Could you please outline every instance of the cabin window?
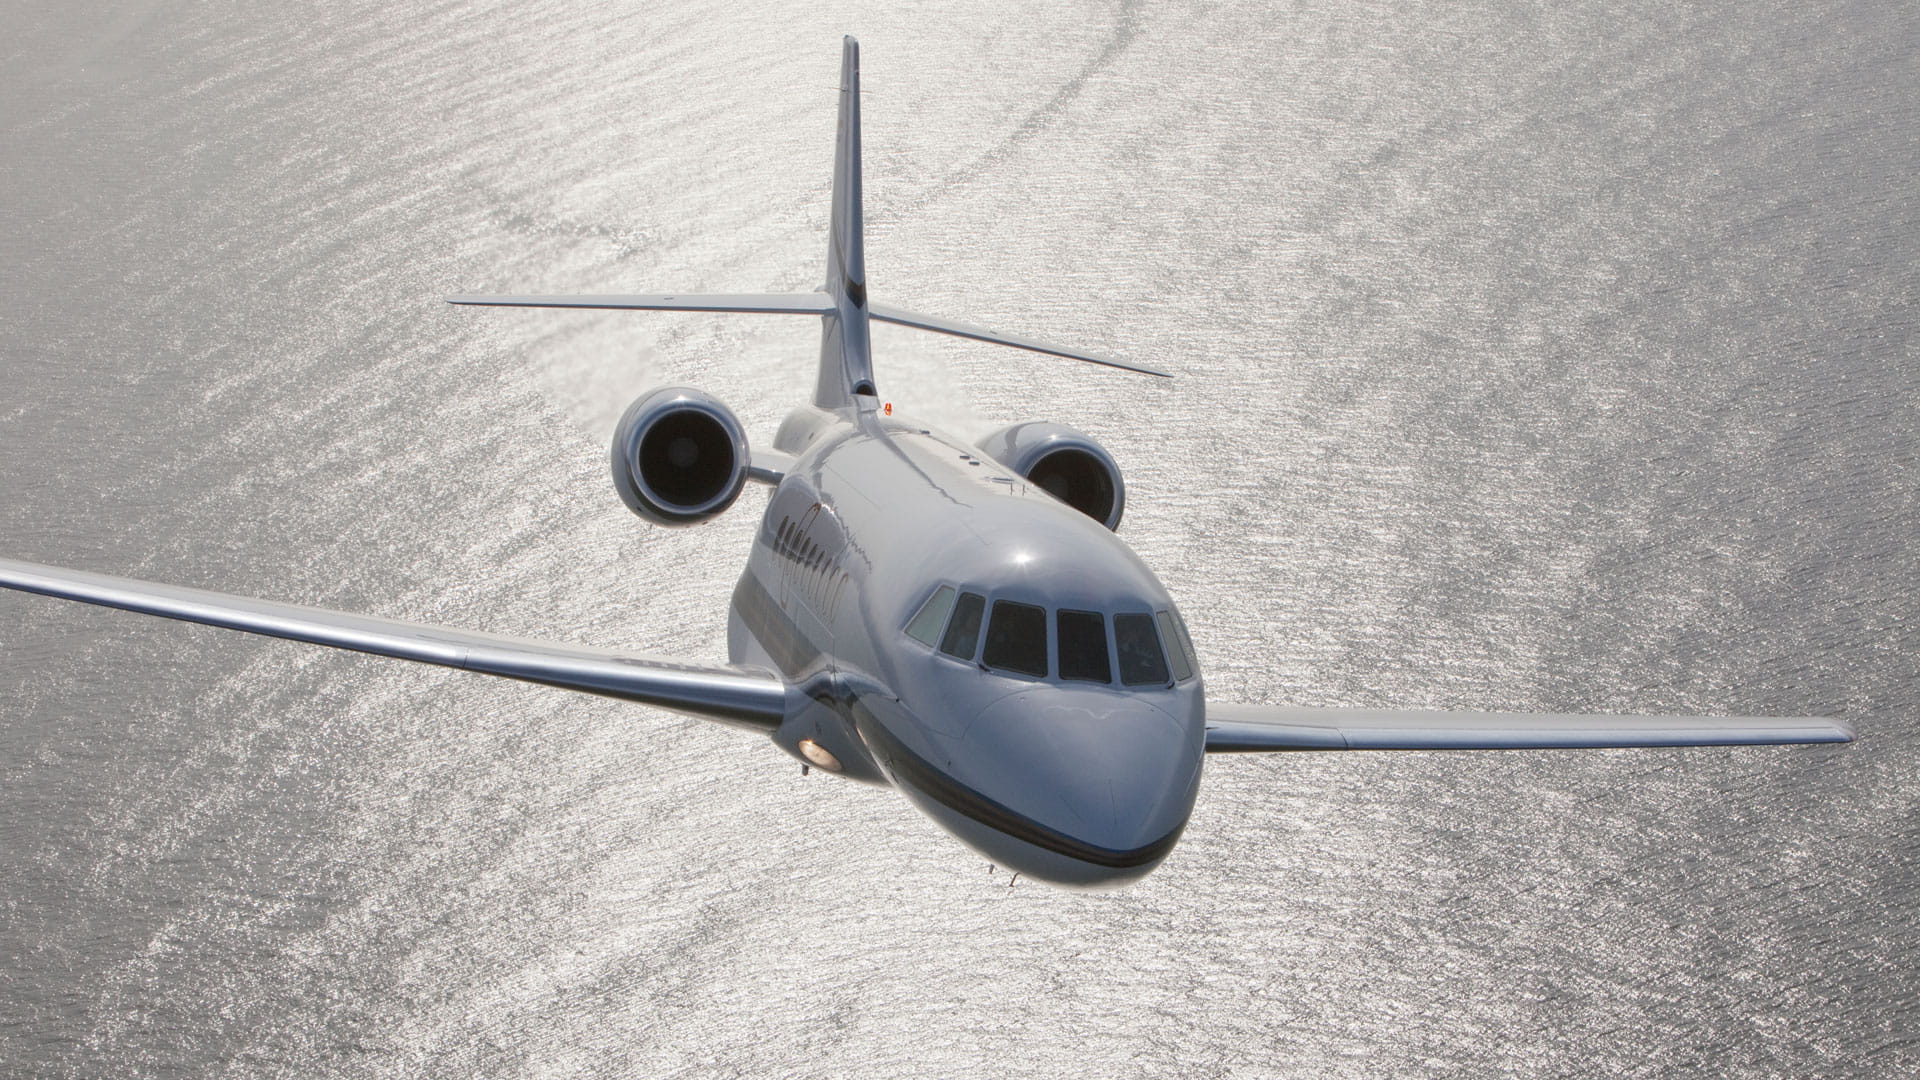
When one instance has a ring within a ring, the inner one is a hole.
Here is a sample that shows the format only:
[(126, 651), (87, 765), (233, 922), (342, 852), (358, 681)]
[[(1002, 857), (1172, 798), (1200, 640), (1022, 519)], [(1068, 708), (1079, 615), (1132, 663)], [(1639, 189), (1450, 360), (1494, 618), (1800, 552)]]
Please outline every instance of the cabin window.
[(1110, 683), (1111, 673), (1104, 616), (1096, 612), (1062, 610), (1057, 613), (1056, 627), (1059, 655), (1059, 673), (1062, 680)]
[(982, 659), (990, 667), (1045, 678), (1047, 671), (1046, 611), (1042, 607), (1009, 601), (996, 601)]
[(1191, 659), (1176, 630), (1170, 613), (1166, 611), (1157, 611), (1155, 617), (1161, 640), (1165, 645), (1177, 681), (1184, 681), (1192, 676), (1193, 670)]
[(964, 660), (971, 660), (975, 654), (985, 603), (981, 595), (973, 593), (961, 593), (957, 601), (953, 617), (948, 625), (940, 646), (942, 652)]
[(1154, 617), (1146, 614), (1119, 614), (1114, 616), (1114, 628), (1122, 683), (1130, 686), (1169, 682), (1167, 665), (1154, 629)]
[(941, 630), (953, 608), (956, 592), (952, 586), (942, 585), (923, 605), (911, 620), (906, 629), (907, 635), (933, 647), (939, 640)]

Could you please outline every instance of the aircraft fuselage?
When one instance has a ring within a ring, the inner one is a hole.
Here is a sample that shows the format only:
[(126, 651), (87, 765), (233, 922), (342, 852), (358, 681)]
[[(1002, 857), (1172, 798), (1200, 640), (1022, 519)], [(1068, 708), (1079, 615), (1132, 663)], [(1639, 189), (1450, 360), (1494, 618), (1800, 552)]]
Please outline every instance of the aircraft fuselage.
[[(946, 829), (1000, 865), (1060, 884), (1095, 886), (1134, 880), (1155, 868), (1177, 841), (1196, 797), (1205, 739), (1202, 684), (1166, 588), (1117, 536), (957, 439), (905, 417), (883, 415), (873, 398), (860, 396), (849, 410), (798, 409), (785, 422), (774, 445), (796, 459), (770, 498), (729, 613), (729, 649), (733, 663), (765, 665), (806, 688), (813, 704), (784, 723), (775, 740), (799, 757), (803, 738), (827, 750), (850, 778), (895, 786)], [(944, 586), (955, 608), (932, 627), (908, 625)], [(1141, 628), (1155, 631), (1163, 657), (1143, 654)]]

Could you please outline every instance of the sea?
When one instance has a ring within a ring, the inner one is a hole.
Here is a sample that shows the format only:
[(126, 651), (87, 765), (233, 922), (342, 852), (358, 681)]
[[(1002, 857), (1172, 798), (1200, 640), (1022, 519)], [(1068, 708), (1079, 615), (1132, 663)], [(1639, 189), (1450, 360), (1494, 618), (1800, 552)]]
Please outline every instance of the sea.
[(421, 622), (710, 661), (725, 659), (725, 613), (766, 489), (698, 528), (660, 529), (626, 513), (608, 480), (606, 439), (626, 402), (663, 383), (700, 386), (731, 406), (760, 446), (811, 387), (819, 330), (790, 317), (452, 308), (463, 292), (808, 291), (823, 279), (841, 34), (862, 41), (868, 285), (875, 300), (1097, 350), (1176, 374), (1170, 382), (886, 325), (873, 331), (881, 398), (969, 438), (1017, 420), (1052, 419), (1094, 434), (1126, 470), (1125, 537), (1181, 602), (1213, 701), (1510, 711), (1838, 716), (1859, 730), (1854, 745), (1802, 748), (1231, 756), (1210, 761), (1185, 839), (1157, 873), (1119, 892), (1073, 893), (995, 871), (889, 791), (810, 774), (758, 736), (613, 701), (10, 593), (0, 597), (0, 1074), (9, 1077), (1894, 1077), (1920, 1074), (1920, 16), (1913, 3), (954, 2), (507, 0), (293, 3), (11, 0), (0, 17), (0, 555)]

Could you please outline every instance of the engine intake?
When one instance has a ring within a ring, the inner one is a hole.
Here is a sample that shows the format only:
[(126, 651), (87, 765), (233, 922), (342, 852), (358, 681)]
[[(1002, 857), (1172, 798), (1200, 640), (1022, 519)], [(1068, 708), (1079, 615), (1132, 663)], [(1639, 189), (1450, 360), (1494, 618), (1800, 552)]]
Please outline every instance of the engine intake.
[(1025, 422), (1002, 428), (977, 443), (985, 454), (1111, 530), (1116, 529), (1124, 513), (1125, 487), (1119, 467), (1107, 450), (1090, 436), (1061, 424), (1046, 422)]
[(635, 513), (658, 524), (673, 526), (694, 524), (719, 515), (736, 500), (747, 478), (750, 453), (743, 427), (727, 407), (705, 392), (689, 387), (666, 387), (650, 392), (634, 402), (622, 416), (612, 442), (611, 461), (614, 484), (623, 502)]

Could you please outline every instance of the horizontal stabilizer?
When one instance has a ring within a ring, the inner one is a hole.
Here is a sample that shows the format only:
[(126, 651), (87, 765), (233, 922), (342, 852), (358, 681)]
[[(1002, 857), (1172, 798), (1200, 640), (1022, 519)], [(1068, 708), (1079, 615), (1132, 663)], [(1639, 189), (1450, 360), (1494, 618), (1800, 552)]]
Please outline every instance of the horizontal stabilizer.
[(776, 728), (786, 714), (786, 683), (770, 673), (751, 668), (695, 664), (395, 621), (10, 560), (0, 558), (0, 587), (253, 633), (478, 672), (626, 700), (759, 730)]
[(624, 295), (522, 296), (458, 295), (446, 298), (449, 303), (465, 305), (623, 310), (645, 310), (824, 315), (834, 311), (834, 304), (825, 293), (789, 294), (680, 294)]
[[(459, 295), (447, 297), (449, 303), (465, 305), (620, 310), (701, 311), (707, 312), (797, 314), (821, 316), (835, 314), (836, 306), (826, 293), (783, 294), (663, 294), (641, 295)], [(1168, 373), (1080, 350), (1072, 349), (971, 324), (913, 312), (870, 302), (866, 309), (872, 319), (1170, 379)]]
[(1207, 703), (1206, 751), (1210, 753), (1358, 750), (1614, 748), (1786, 744), (1852, 741), (1854, 734), (1847, 725), (1831, 719), (1813, 718), (1493, 714), (1489, 713), (1256, 706)]
[(871, 319), (977, 340), (1010, 346), (1030, 351), (1088, 362), (1133, 372), (1172, 379), (1170, 374), (1149, 368), (1126, 363), (1101, 355), (1063, 347), (953, 320), (925, 315), (875, 303), (869, 303), (867, 310)]

